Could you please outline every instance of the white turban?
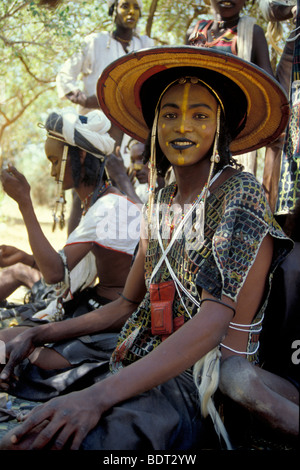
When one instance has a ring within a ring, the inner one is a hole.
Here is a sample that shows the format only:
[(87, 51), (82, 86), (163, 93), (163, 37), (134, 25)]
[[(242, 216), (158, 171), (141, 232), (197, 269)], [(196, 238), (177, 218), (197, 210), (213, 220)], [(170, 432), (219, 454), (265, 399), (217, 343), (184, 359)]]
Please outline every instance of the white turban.
[(50, 114), (46, 122), (45, 126), (48, 132), (52, 132), (60, 134), (67, 143), (82, 149), (98, 158), (113, 153), (115, 142), (108, 133), (111, 126), (110, 122), (103, 112), (98, 110), (94, 110), (88, 113), (84, 116), (79, 116), (73, 108), (67, 108), (60, 113), (62, 114), (52, 113)]

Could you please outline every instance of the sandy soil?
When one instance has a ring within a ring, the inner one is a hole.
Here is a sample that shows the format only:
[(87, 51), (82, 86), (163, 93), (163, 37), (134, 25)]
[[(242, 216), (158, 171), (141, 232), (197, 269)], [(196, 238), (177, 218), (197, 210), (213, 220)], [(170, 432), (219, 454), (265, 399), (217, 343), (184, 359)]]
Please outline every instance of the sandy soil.
[[(3, 244), (12, 245), (31, 253), (31, 249), (28, 240), (26, 229), (24, 225), (22, 217), (17, 205), (11, 198), (5, 196), (3, 201), (0, 204), (0, 245)], [(62, 248), (67, 238), (66, 227), (63, 231), (58, 228), (52, 233), (52, 212), (51, 208), (46, 207), (36, 207), (37, 216), (45, 235), (56, 250)], [(22, 301), (26, 288), (19, 288), (10, 298), (11, 301)]]

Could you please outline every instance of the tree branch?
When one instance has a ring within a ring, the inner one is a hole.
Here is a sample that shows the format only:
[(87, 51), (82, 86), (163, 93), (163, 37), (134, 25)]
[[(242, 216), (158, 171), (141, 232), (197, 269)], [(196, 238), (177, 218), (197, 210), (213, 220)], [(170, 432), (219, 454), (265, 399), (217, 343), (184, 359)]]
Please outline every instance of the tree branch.
[(146, 26), (146, 35), (150, 37), (151, 37), (151, 31), (153, 23), (155, 12), (157, 8), (159, 0), (152, 0), (149, 11), (149, 13)]
[(4, 16), (0, 18), (0, 21), (2, 21), (8, 18), (13, 16), (19, 11), (26, 7), (30, 4), (30, 1), (24, 1), (24, 3), (23, 4), (18, 6), (15, 9), (15, 7), (17, 4), (17, 2), (15, 2)]
[(52, 87), (49, 87), (45, 89), (41, 90), (37, 93), (25, 104), (23, 103), (22, 96), (18, 98), (21, 103), (22, 103), (22, 107), (12, 118), (8, 118), (8, 116), (3, 112), (1, 108), (0, 109), (0, 115), (4, 118), (6, 122), (0, 126), (0, 143), (1, 141), (4, 133), (7, 127), (8, 127), (17, 121), (32, 104), (35, 101), (44, 93), (50, 90), (55, 88), (54, 84)]
[(32, 72), (31, 71), (23, 56), (22, 56), (18, 54), (18, 57), (20, 61), (21, 61), (25, 68), (28, 74), (36, 81), (40, 83), (44, 83), (45, 84), (53, 82), (55, 79), (55, 77), (50, 78), (52, 79), (46, 80), (42, 80), (44, 79), (39, 78)]

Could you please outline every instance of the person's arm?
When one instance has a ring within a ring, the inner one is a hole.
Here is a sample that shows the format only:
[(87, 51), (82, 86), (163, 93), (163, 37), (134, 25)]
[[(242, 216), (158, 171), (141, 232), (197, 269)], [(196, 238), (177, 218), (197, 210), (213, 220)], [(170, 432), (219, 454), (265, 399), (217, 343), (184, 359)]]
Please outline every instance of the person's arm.
[[(33, 206), (30, 194), (30, 186), (25, 177), (13, 167), (8, 168), (10, 169), (2, 172), (1, 179), (5, 192), (17, 202), (25, 224), (30, 244), (34, 259), (46, 282), (50, 284), (54, 284), (64, 279), (64, 267), (62, 259), (46, 238), (37, 219)], [(65, 252), (67, 258), (69, 270), (72, 270), (77, 263), (92, 249), (92, 243), (85, 243), (66, 247)]]
[(106, 168), (110, 177), (117, 186), (123, 193), (127, 195), (130, 200), (138, 204), (143, 204), (139, 197), (137, 195), (135, 191), (131, 181), (127, 173), (122, 157), (114, 154), (110, 154), (108, 158), (106, 164)]
[[(129, 366), (88, 388), (77, 392), (48, 401), (43, 407), (39, 407), (31, 412), (22, 425), (16, 428), (9, 436), (11, 443), (7, 439), (0, 445), (0, 449), (12, 449), (21, 441), (21, 447), (33, 449), (42, 448), (49, 443), (53, 436), (57, 433), (53, 446), (54, 449), (62, 449), (69, 440), (71, 449), (78, 449), (82, 441), (90, 430), (94, 428), (105, 411), (109, 409), (116, 404), (148, 390), (178, 375), (191, 366), (200, 358), (219, 343), (225, 334), (233, 313), (230, 309), (226, 308), (220, 304), (205, 302), (199, 313), (164, 341), (148, 355)], [(31, 434), (40, 424), (44, 428), (39, 430), (38, 435), (34, 437), (33, 442)], [(23, 437), (26, 441), (22, 443)], [(230, 302), (227, 298), (225, 302)]]
[(0, 378), (4, 383), (9, 380), (15, 366), (31, 354), (34, 349), (47, 343), (57, 342), (77, 337), (102, 331), (119, 331), (129, 317), (137, 307), (138, 303), (143, 299), (146, 291), (144, 279), (144, 257), (146, 242), (144, 239), (139, 245), (139, 249), (132, 267), (129, 273), (123, 292), (124, 297), (122, 296), (118, 299), (96, 310), (87, 313), (81, 316), (73, 318), (60, 322), (52, 322), (28, 329), (17, 336), (12, 340), (6, 344), (6, 353), (8, 360), (2, 371)]
[(251, 58), (251, 62), (252, 62), (262, 68), (272, 76), (275, 76), (271, 65), (268, 47), (264, 31), (259, 25), (255, 24), (253, 31), (253, 41)]
[(12, 266), (17, 263), (22, 263), (30, 267), (36, 267), (34, 257), (30, 254), (24, 251), (13, 246), (7, 245), (0, 245), (0, 267), (5, 267)]
[[(261, 301), (261, 292), (256, 289), (257, 284), (264, 286), (272, 252), (272, 238), (267, 236), (262, 243), (255, 261), (250, 271), (251, 275), (246, 281), (240, 293), (237, 304), (227, 297), (223, 296), (221, 300), (229, 306), (209, 301), (204, 302), (196, 315), (146, 356), (94, 385), (79, 392), (51, 400), (40, 408), (33, 410), (24, 423), (13, 431), (1, 448), (14, 448), (16, 444), (22, 443), (23, 448), (42, 448), (56, 435), (53, 448), (62, 449), (72, 436), (71, 449), (78, 449), (82, 441), (91, 429), (95, 427), (104, 412), (116, 404), (146, 391), (178, 375), (193, 365), (207, 353), (226, 339), (229, 324), (233, 317), (233, 311), (227, 306), (236, 308), (236, 313), (234, 321), (247, 310), (251, 312), (248, 295), (242, 295), (244, 289), (251, 294), (250, 299), (259, 305)], [(38, 425), (43, 425), (43, 429), (39, 431), (37, 436), (32, 437), (31, 433)], [(208, 292), (202, 292), (202, 298), (213, 298)], [(238, 345), (232, 344), (237, 350)], [(28, 438), (30, 444), (25, 443)]]
[(84, 51), (80, 51), (71, 56), (61, 67), (56, 77), (56, 83), (58, 95), (60, 99), (65, 99), (70, 92), (76, 92), (79, 88), (78, 84), (77, 79), (82, 71), (84, 62), (84, 53), (85, 49), (82, 50)]
[(96, 94), (88, 96), (79, 88), (77, 80), (80, 74), (86, 72), (86, 67), (85, 63), (90, 54), (90, 50), (93, 48), (92, 44), (94, 39), (88, 38), (85, 42), (83, 49), (72, 56), (63, 64), (58, 73), (56, 79), (57, 92), (60, 98), (66, 98), (73, 103), (89, 109), (99, 109), (99, 103)]

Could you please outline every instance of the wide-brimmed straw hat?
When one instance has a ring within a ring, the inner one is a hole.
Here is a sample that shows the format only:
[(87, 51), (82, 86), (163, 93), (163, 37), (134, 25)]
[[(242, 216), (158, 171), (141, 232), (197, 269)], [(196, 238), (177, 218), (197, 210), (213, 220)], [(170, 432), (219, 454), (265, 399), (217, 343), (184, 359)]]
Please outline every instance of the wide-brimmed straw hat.
[(284, 131), (288, 121), (289, 113), (289, 105), (287, 97), (283, 89), (274, 78), (259, 67), (228, 53), (224, 53), (207, 48), (202, 48), (191, 46), (166, 46), (145, 49), (126, 55), (111, 63), (103, 72), (97, 83), (97, 94), (100, 106), (109, 119), (128, 135), (142, 142), (146, 140), (152, 125), (156, 104), (161, 94), (169, 82), (187, 74), (193, 74), (202, 79), (216, 91), (224, 105), (226, 120), (229, 125), (233, 140), (230, 147), (232, 154), (241, 154), (264, 146), (273, 141)]

